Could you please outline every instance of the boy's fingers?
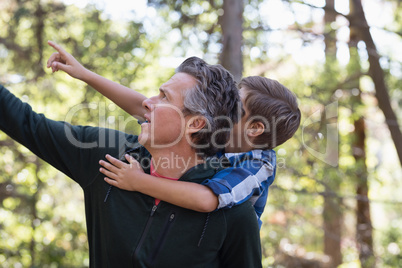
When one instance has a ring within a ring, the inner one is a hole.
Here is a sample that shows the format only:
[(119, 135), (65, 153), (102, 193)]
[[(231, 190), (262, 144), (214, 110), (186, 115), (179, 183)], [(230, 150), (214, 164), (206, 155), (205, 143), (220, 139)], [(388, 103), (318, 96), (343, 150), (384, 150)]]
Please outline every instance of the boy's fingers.
[(53, 62), (52, 65), (52, 70), (59, 71), (57, 70), (61, 70), (64, 71), (68, 73), (68, 68), (70, 67), (62, 63), (58, 62)]
[(51, 62), (55, 61), (54, 60), (54, 53), (52, 53), (52, 54), (49, 58), (47, 62), (47, 67), (49, 68), (51, 66)]
[(59, 52), (54, 52), (49, 58), (47, 62), (47, 67), (49, 68), (55, 60), (56, 61), (60, 61), (60, 56)]
[(120, 169), (111, 164), (105, 161), (100, 160), (102, 161), (99, 162), (101, 166), (102, 166), (108, 170), (114, 173), (117, 173), (119, 170)]
[(109, 155), (106, 155), (106, 158), (115, 166), (119, 168), (123, 168), (126, 164), (119, 160)]
[(102, 168), (100, 168), (99, 171), (108, 177), (113, 179), (115, 180), (119, 177), (114, 173), (109, 171), (109, 170)]
[(118, 185), (118, 182), (109, 178), (106, 177), (104, 178), (105, 182), (106, 182), (111, 185), (116, 186)]

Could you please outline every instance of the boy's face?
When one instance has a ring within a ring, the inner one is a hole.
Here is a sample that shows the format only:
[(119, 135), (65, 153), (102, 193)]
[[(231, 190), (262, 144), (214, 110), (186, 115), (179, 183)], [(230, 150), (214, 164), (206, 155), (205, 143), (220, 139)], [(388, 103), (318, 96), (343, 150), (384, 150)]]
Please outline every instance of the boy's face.
[(239, 122), (233, 125), (233, 129), (230, 136), (230, 143), (225, 149), (226, 152), (233, 152), (231, 153), (240, 152), (244, 152), (252, 150), (252, 144), (247, 135), (247, 128), (249, 124), (248, 120), (249, 116), (249, 112), (245, 104), (245, 100), (248, 94), (247, 90), (243, 87), (239, 89), (240, 97), (243, 105), (244, 113)]

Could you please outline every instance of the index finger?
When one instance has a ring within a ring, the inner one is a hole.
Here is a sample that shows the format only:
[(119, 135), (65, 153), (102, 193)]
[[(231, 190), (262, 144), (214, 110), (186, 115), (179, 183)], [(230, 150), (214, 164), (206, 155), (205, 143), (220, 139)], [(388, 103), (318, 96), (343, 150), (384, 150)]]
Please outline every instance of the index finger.
[(46, 42), (61, 54), (63, 55), (68, 54), (61, 46), (56, 43), (52, 41), (50, 41)]

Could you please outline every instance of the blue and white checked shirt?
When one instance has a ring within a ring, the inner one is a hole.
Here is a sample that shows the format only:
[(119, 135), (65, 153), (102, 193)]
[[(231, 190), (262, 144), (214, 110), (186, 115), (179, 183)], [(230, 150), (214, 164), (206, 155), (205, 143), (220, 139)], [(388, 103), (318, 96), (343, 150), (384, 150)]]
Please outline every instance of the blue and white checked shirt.
[(211, 179), (204, 181), (203, 184), (207, 186), (218, 196), (219, 202), (218, 209), (223, 208), (228, 208), (242, 203), (250, 199), (255, 209), (260, 228), (262, 223), (260, 219), (265, 207), (268, 195), (268, 189), (274, 180), (276, 169), (276, 155), (274, 150), (253, 150), (245, 153), (226, 153), (225, 155), (229, 160), (232, 166), (219, 172)]

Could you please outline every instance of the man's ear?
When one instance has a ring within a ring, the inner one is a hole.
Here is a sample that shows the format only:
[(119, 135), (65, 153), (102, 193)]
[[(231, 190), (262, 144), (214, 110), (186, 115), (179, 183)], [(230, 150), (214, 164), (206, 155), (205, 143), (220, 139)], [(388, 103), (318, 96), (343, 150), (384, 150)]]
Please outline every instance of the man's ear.
[(201, 116), (193, 116), (187, 123), (187, 128), (186, 132), (190, 134), (195, 133), (204, 128), (207, 123), (205, 117)]
[(255, 121), (255, 122), (250, 123), (248, 127), (247, 128), (247, 136), (250, 137), (254, 138), (264, 133), (265, 129), (265, 127), (263, 123), (259, 121)]

